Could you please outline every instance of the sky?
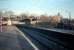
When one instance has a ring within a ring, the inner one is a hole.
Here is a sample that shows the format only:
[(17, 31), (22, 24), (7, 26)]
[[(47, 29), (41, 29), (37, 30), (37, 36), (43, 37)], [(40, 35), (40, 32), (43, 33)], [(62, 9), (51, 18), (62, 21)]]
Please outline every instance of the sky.
[(61, 12), (59, 13), (65, 17), (67, 17), (70, 11), (72, 17), (74, 17), (74, 0), (0, 0), (0, 10), (12, 10), (16, 12), (16, 14), (23, 13), (24, 13), (24, 12), (28, 14), (28, 13), (31, 14), (43, 14), (54, 15), (58, 13), (59, 12)]

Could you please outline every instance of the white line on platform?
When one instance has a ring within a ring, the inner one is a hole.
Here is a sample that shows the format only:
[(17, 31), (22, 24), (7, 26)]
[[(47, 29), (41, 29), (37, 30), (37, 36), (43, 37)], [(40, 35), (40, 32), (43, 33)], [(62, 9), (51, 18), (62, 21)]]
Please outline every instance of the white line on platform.
[(32, 41), (21, 31), (17, 28), (17, 29), (20, 33), (28, 42), (35, 50), (39, 50), (33, 42), (32, 44)]

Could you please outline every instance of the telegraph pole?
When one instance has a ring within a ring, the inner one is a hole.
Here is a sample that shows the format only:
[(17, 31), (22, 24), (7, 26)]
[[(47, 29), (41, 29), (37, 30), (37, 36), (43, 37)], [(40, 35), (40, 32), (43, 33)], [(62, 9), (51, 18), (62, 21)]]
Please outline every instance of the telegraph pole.
[(67, 22), (69, 25), (68, 29), (69, 28), (70, 30), (71, 24), (71, 12), (66, 10), (67, 13), (68, 11), (68, 22)]
[(2, 31), (2, 15), (0, 21), (1, 19), (1, 33)]
[(71, 13), (69, 11), (69, 23), (70, 25), (71, 17)]
[[(71, 13), (69, 11), (69, 25), (71, 28)], [(69, 29), (70, 29), (70, 28), (69, 27)]]
[(71, 27), (73, 31), (73, 28), (71, 24), (71, 19), (72, 21), (71, 16), (71, 12), (69, 12), (69, 24)]

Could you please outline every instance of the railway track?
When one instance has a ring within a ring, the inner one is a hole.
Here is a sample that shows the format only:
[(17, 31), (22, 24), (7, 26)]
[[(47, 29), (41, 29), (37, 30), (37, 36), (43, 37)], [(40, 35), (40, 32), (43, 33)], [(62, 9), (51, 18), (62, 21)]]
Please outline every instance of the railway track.
[[(69, 39), (69, 37), (68, 37), (69, 35), (63, 35), (63, 36), (66, 36), (66, 38), (63, 39), (62, 35), (59, 35), (57, 38), (56, 36), (51, 36), (51, 34), (53, 34), (53, 32), (44, 32), (45, 31), (37, 30), (38, 29), (30, 28), (30, 27), (26, 27), (24, 26), (23, 28), (22, 26), (17, 26), (24, 34), (27, 35), (27, 37), (29, 37), (31, 40), (39, 49), (42, 50), (44, 49), (44, 50), (72, 50), (73, 48), (72, 48), (73, 46), (68, 46), (69, 45), (68, 42), (66, 42), (65, 40), (68, 40), (69, 41), (69, 40), (73, 40), (73, 39)], [(55, 35), (58, 33), (55, 33)], [(49, 34), (48, 33), (49, 33)], [(63, 39), (63, 40), (62, 39)]]

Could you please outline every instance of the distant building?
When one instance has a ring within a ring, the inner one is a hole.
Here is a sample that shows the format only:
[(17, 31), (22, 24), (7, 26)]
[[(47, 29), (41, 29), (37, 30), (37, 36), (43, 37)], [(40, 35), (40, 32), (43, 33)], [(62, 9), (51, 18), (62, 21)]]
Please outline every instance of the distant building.
[(69, 24), (70, 20), (66, 18), (64, 18), (64, 20), (63, 18), (61, 22), (65, 24)]
[(51, 23), (57, 23), (61, 22), (62, 18), (63, 17), (58, 16), (54, 15), (56, 16), (51, 16), (50, 19)]
[(40, 16), (40, 21), (45, 22), (49, 22), (49, 18), (50, 17), (43, 15)]
[(51, 22), (54, 23), (60, 23), (62, 19), (62, 17), (59, 12), (58, 14), (50, 17)]
[(36, 24), (37, 20), (33, 18), (26, 18), (28, 19), (23, 19), (22, 22), (25, 22), (26, 25)]
[(74, 27), (74, 18), (71, 22), (71, 26), (72, 24)]

